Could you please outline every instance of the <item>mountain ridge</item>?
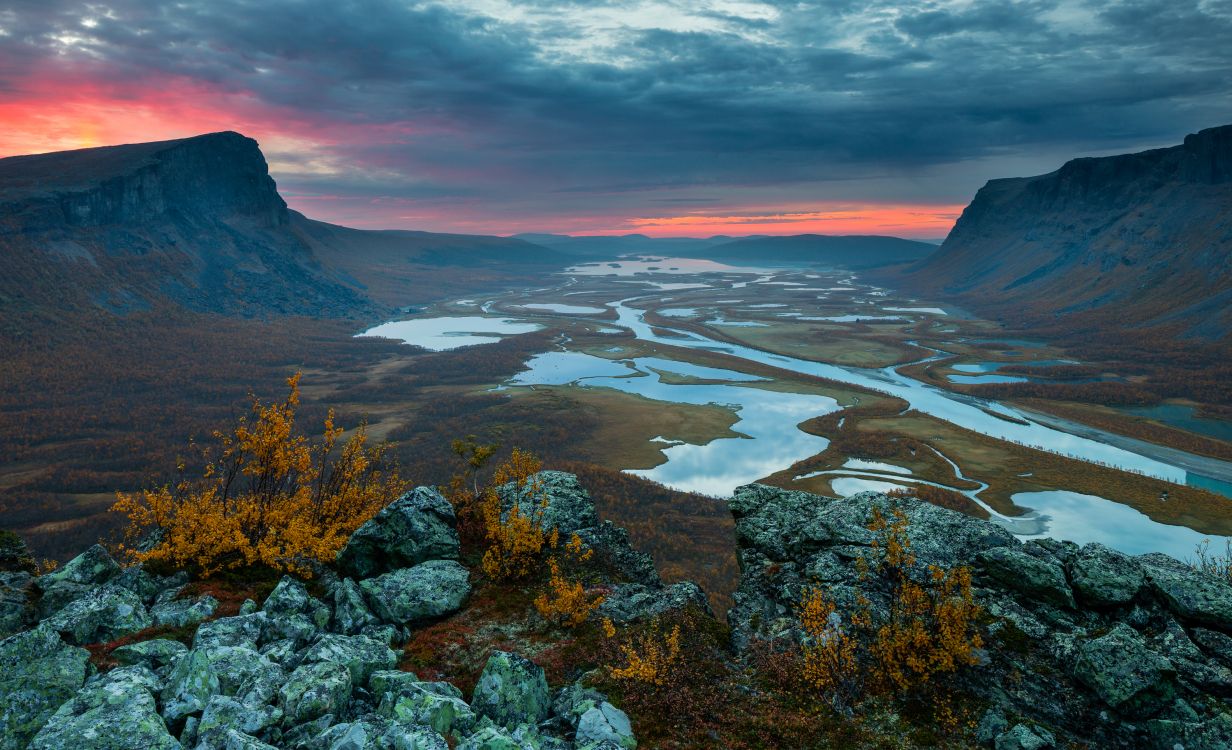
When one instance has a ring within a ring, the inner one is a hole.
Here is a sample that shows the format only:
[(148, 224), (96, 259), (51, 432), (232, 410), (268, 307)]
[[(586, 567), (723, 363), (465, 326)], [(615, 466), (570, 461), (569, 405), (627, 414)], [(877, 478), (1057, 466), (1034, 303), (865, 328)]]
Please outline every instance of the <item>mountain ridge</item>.
[(898, 280), (910, 290), (949, 297), (976, 310), (1004, 317), (1012, 314), (1022, 323), (1040, 326), (1062, 324), (1074, 330), (1163, 328), (1185, 337), (1225, 341), (1232, 330), (1232, 128), (1232, 124), (1191, 134), (1178, 146), (1115, 156), (1074, 159), (1048, 175), (991, 180), (977, 192), (936, 254), (903, 270)]

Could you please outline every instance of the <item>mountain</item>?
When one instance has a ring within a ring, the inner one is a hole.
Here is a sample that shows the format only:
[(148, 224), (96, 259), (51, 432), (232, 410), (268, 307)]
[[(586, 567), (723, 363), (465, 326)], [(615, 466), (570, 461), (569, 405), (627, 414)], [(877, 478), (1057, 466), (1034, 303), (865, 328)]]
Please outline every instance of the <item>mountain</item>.
[(664, 254), (680, 256), (704, 256), (706, 249), (730, 241), (730, 237), (718, 236), (707, 238), (677, 237), (655, 238), (640, 234), (613, 236), (577, 236), (535, 233), (514, 235), (518, 239), (565, 253), (582, 256), (612, 257), (631, 254)]
[(341, 316), (364, 310), (370, 305), (363, 296), (323, 265), (293, 231), (290, 213), (275, 186), (256, 141), (228, 132), (171, 141), (14, 157), (0, 160), (0, 251), (6, 270), (0, 281), (8, 326), (21, 316), (48, 317), (48, 304), (62, 310), (99, 308), (119, 315), (168, 302), (195, 311), (252, 317), (275, 313)]
[[(470, 278), (472, 266), (562, 266), (566, 257), (548, 249), (505, 238), (349, 229), (313, 221), (289, 209), (278, 192), (257, 142), (232, 131), (170, 141), (106, 147), (0, 159), (0, 289), (5, 333), (24, 335), (43, 326), (61, 324), (69, 313), (122, 315), (165, 307), (248, 318), (290, 314), (332, 318), (372, 316), (382, 309), (449, 293), (449, 276)], [(476, 276), (499, 275), (490, 268)]]
[(1014, 317), (1018, 324), (1062, 325), (1070, 330), (1156, 327), (1186, 337), (1214, 340), (1226, 339), (1232, 330), (1232, 125), (1189, 134), (1182, 145), (1127, 155), (1074, 159), (1052, 173), (1034, 177), (992, 180), (976, 194), (937, 253), (904, 271), (899, 285), (945, 298), (987, 314)]
[(702, 256), (716, 260), (753, 260), (806, 263), (813, 265), (829, 265), (859, 268), (921, 260), (937, 250), (936, 246), (930, 243), (886, 236), (836, 236), (804, 234), (789, 236), (767, 236), (742, 238), (706, 249)]

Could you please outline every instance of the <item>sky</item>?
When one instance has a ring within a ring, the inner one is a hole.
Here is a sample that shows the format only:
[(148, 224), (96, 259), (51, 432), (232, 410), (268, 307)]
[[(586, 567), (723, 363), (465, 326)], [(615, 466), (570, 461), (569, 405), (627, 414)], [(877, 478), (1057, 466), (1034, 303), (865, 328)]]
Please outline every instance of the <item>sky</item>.
[(546, 0), (352, 1), (346, 0), (182, 0), (174, 3), (7, 0), (0, 8), (0, 156), (165, 139), (231, 129), (258, 139), (288, 204), (315, 218), (360, 227), (498, 234), (529, 232), (671, 236), (820, 233), (942, 238), (976, 190), (990, 178), (1047, 173), (1073, 158), (1177, 144), (1187, 132), (1232, 122), (1232, 0), (931, 0), (899, 4), (880, 0)]

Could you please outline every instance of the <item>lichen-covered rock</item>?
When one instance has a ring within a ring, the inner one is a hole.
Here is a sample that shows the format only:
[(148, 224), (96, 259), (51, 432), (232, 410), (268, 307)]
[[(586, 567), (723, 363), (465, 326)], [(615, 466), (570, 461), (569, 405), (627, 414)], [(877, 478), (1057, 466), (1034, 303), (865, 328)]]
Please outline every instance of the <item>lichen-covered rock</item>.
[(627, 530), (608, 521), (603, 521), (596, 526), (582, 529), (577, 533), (583, 544), (595, 553), (588, 565), (603, 572), (614, 580), (631, 582), (653, 587), (662, 585), (661, 580), (651, 556), (634, 548), (630, 542)]
[(151, 669), (157, 669), (174, 663), (188, 651), (187, 647), (177, 641), (166, 639), (153, 639), (123, 646), (115, 649), (111, 652), (111, 656), (121, 665), (144, 666)]
[(155, 625), (179, 628), (201, 623), (213, 615), (217, 608), (219, 603), (214, 597), (207, 595), (193, 599), (176, 599), (156, 604), (150, 608), (149, 613)]
[(538, 666), (517, 654), (501, 651), (494, 651), (489, 658), (474, 690), (471, 705), (476, 712), (507, 728), (512, 728), (522, 724), (536, 725), (548, 717), (551, 710), (551, 699), (544, 671)]
[(303, 655), (301, 665), (324, 661), (332, 661), (343, 665), (350, 671), (352, 684), (356, 686), (367, 686), (370, 675), (379, 670), (390, 670), (397, 664), (397, 654), (384, 643), (363, 635), (349, 636), (334, 634), (324, 634)]
[(163, 716), (169, 724), (175, 724), (185, 717), (203, 711), (211, 696), (221, 693), (220, 680), (204, 650), (193, 650), (181, 657), (169, 674), (161, 695), (161, 701), (163, 705)]
[(56, 710), (83, 686), (89, 667), (89, 654), (86, 650), (65, 644), (56, 632), (38, 628), (0, 640), (0, 750), (22, 750)]
[(279, 750), (279, 748), (264, 742), (257, 738), (234, 729), (226, 730), (225, 735), (219, 747), (223, 750)]
[(383, 573), (413, 566), (429, 560), (453, 560), (459, 557), (459, 542), (454, 511), (449, 501), (434, 488), (418, 487), (389, 504), (354, 532), (338, 556), (338, 564), (341, 569), (360, 578), (368, 578)]
[(1184, 563), (1162, 554), (1153, 553), (1137, 557), (1137, 561), (1142, 565), (1151, 588), (1162, 598), (1173, 613), (1185, 620), (1232, 632), (1232, 585), (1226, 580), (1198, 572)]
[(95, 544), (60, 568), (41, 577), (40, 584), (47, 583), (69, 582), (78, 584), (101, 585), (110, 581), (121, 573), (122, 568), (101, 545)]
[(479, 716), (462, 698), (461, 692), (448, 683), (433, 683), (422, 682), (398, 687), (396, 693), (387, 693), (381, 704), (381, 712), (400, 724), (428, 726), (441, 735), (463, 736), (472, 732), (478, 724)]
[[(532, 727), (522, 726), (512, 730), (490, 725), (481, 728), (458, 744), (457, 750), (561, 750), (568, 747), (565, 743), (538, 734)], [(608, 750), (606, 747), (596, 750)]]
[(607, 702), (603, 702), (581, 714), (577, 725), (575, 742), (579, 746), (602, 743), (606, 742), (627, 750), (637, 747), (637, 743), (628, 717), (624, 712)]
[(261, 644), (279, 640), (291, 640), (299, 644), (306, 644), (328, 625), (330, 617), (329, 607), (310, 595), (303, 583), (289, 576), (284, 576), (267, 598), (262, 608), (265, 617), (261, 637)]
[(285, 671), (266, 656), (249, 647), (243, 646), (217, 646), (201, 649), (219, 681), (218, 693), (229, 696), (239, 696), (256, 690), (264, 696), (261, 700), (268, 700), (273, 697), (276, 686), (280, 685), (285, 676)]
[(1101, 607), (1121, 605), (1132, 601), (1142, 589), (1145, 579), (1141, 566), (1131, 557), (1096, 542), (1084, 546), (1070, 561), (1068, 567), (1073, 590), (1082, 603), (1095, 607)]
[(498, 488), (504, 512), (509, 512), (515, 503), (519, 505), (520, 511), (526, 515), (533, 507), (540, 515), (542, 526), (546, 529), (557, 529), (566, 538), (572, 533), (599, 525), (599, 518), (589, 493), (583, 488), (575, 475), (558, 471), (541, 471), (531, 477), (520, 487), (513, 482)]
[(1232, 747), (1232, 715), (1221, 713), (1207, 721), (1184, 721), (1172, 719), (1158, 719), (1147, 722), (1146, 727), (1153, 748), (1157, 750), (1175, 750), (1179, 747), (1185, 750), (1226, 750)]
[(43, 622), (43, 626), (60, 633), (70, 642), (83, 645), (111, 641), (142, 630), (154, 624), (139, 596), (128, 589), (110, 585), (105, 585), (71, 602)]
[(286, 723), (296, 724), (310, 721), (326, 714), (337, 714), (347, 706), (352, 687), (350, 673), (345, 666), (334, 662), (320, 662), (301, 666), (291, 673), (279, 692)]
[(157, 711), (153, 695), (135, 680), (106, 680), (83, 688), (57, 710), (28, 745), (30, 750), (181, 750), (180, 743), (170, 735)]
[(259, 738), (268, 728), (276, 726), (282, 720), (282, 711), (276, 706), (259, 703), (245, 703), (228, 696), (216, 695), (210, 698), (196, 727), (196, 735), (198, 740), (208, 745), (221, 744), (228, 731), (234, 730)]
[(333, 616), (330, 626), (333, 631), (349, 635), (354, 635), (379, 624), (379, 619), (372, 614), (364, 600), (362, 591), (353, 579), (347, 578), (340, 581), (333, 590)]
[(1166, 658), (1150, 650), (1137, 632), (1123, 624), (1119, 624), (1111, 631), (1080, 646), (1074, 668), (1074, 675), (1095, 692), (1106, 704), (1128, 716), (1149, 717), (1171, 702), (1174, 692), (1175, 668)]
[(377, 715), (366, 715), (354, 721), (333, 726), (321, 733), (314, 741), (314, 745), (325, 750), (448, 750), (449, 745), (445, 738), (428, 727), (411, 725), (399, 722), (392, 722)]
[(251, 648), (256, 648), (267, 622), (267, 615), (263, 612), (255, 612), (250, 614), (221, 618), (201, 623), (194, 636), (193, 649), (199, 649), (220, 646), (245, 646)]
[(459, 610), (470, 593), (469, 574), (466, 568), (454, 561), (434, 560), (361, 581), (359, 585), (373, 612), (386, 622), (397, 624), (418, 622), (437, 618)]
[(1013, 728), (997, 737), (994, 744), (995, 750), (1042, 750), (1055, 747), (1055, 739), (1052, 734), (1039, 727), (1033, 728), (1029, 727), (1024, 724), (1017, 724)]
[(1029, 554), (1027, 545), (1020, 546), (1007, 546), (992, 548), (981, 552), (978, 558), (983, 569), (1005, 587), (1041, 601), (1058, 606), (1074, 608), (1075, 604), (1072, 592), (1061, 564), (1054, 558), (1041, 550), (1036, 554)]
[(693, 607), (710, 614), (709, 602), (704, 592), (695, 583), (683, 581), (662, 588), (645, 586), (641, 584), (624, 584), (613, 586), (598, 609), (599, 616), (611, 618), (614, 623), (623, 625), (634, 622), (652, 619), (668, 612), (684, 610)]

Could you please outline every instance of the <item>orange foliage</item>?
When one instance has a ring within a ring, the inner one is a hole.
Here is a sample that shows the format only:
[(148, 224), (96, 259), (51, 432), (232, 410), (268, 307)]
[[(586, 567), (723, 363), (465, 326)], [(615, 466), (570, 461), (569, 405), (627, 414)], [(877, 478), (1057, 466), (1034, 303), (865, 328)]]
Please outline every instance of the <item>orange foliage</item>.
[[(581, 583), (568, 578), (563, 574), (557, 558), (553, 557), (548, 560), (550, 575), (548, 583), (548, 589), (537, 597), (534, 604), (541, 616), (550, 621), (566, 627), (575, 627), (585, 622), (596, 608), (602, 604), (605, 598), (601, 595), (593, 598), (589, 597)], [(587, 562), (593, 555), (593, 551), (585, 546), (581, 538), (575, 532), (564, 548), (565, 556), (578, 564)]]
[[(941, 677), (977, 663), (977, 653), (984, 645), (975, 625), (981, 610), (973, 601), (970, 568), (960, 567), (949, 570), (929, 565), (927, 581), (919, 583), (909, 575), (916, 563), (906, 531), (908, 520), (903, 510), (895, 508), (889, 520), (876, 508), (868, 527), (876, 536), (872, 546), (881, 556), (873, 568), (861, 557), (856, 564), (867, 589), (879, 585), (888, 590), (888, 609), (877, 614), (862, 593), (845, 627), (833, 606), (816, 587), (803, 592), (799, 615), (807, 639), (803, 648), (805, 679), (813, 686), (841, 699), (857, 698), (862, 695), (887, 693), (905, 697), (919, 697)], [(939, 706), (944, 714), (949, 707)]]
[[(556, 529), (546, 530), (543, 525), (543, 512), (548, 500), (534, 476), (542, 469), (542, 463), (530, 453), (514, 449), (509, 459), (495, 470), (491, 484), (483, 490), (479, 499), (479, 514), (483, 521), (487, 545), (481, 564), (483, 570), (492, 580), (501, 581), (521, 579), (530, 575), (545, 548), (554, 548), (559, 540)], [(497, 488), (510, 483), (514, 484), (519, 497), (529, 499), (530, 508), (527, 512), (522, 506), (526, 499), (515, 502), (506, 514)]]
[[(664, 636), (657, 621), (648, 632), (635, 639), (633, 645), (621, 644), (621, 650), (627, 663), (625, 667), (611, 667), (609, 671), (612, 677), (618, 680), (627, 681), (660, 687), (666, 684), (674, 667), (681, 657), (680, 646), (681, 630), (678, 624)], [(605, 632), (610, 632), (610, 622), (605, 622)]]
[[(387, 466), (386, 446), (369, 447), (363, 426), (339, 447), (343, 429), (335, 425), (333, 411), (326, 416), (323, 440), (314, 445), (295, 431), (295, 415), (299, 402), (299, 374), (288, 379), (289, 393), (284, 402), (265, 405), (254, 399), (251, 419), (241, 417), (230, 433), (214, 432), (218, 445), (205, 451), (205, 468), (201, 476), (137, 493), (119, 493), (112, 510), (128, 516), (125, 551), (137, 561), (189, 568), (206, 578), (222, 570), (258, 565), (309, 575), (312, 561), (331, 561), (355, 529), (408, 487), (394, 466)], [(149, 547), (134, 545), (152, 531), (157, 542)]]

